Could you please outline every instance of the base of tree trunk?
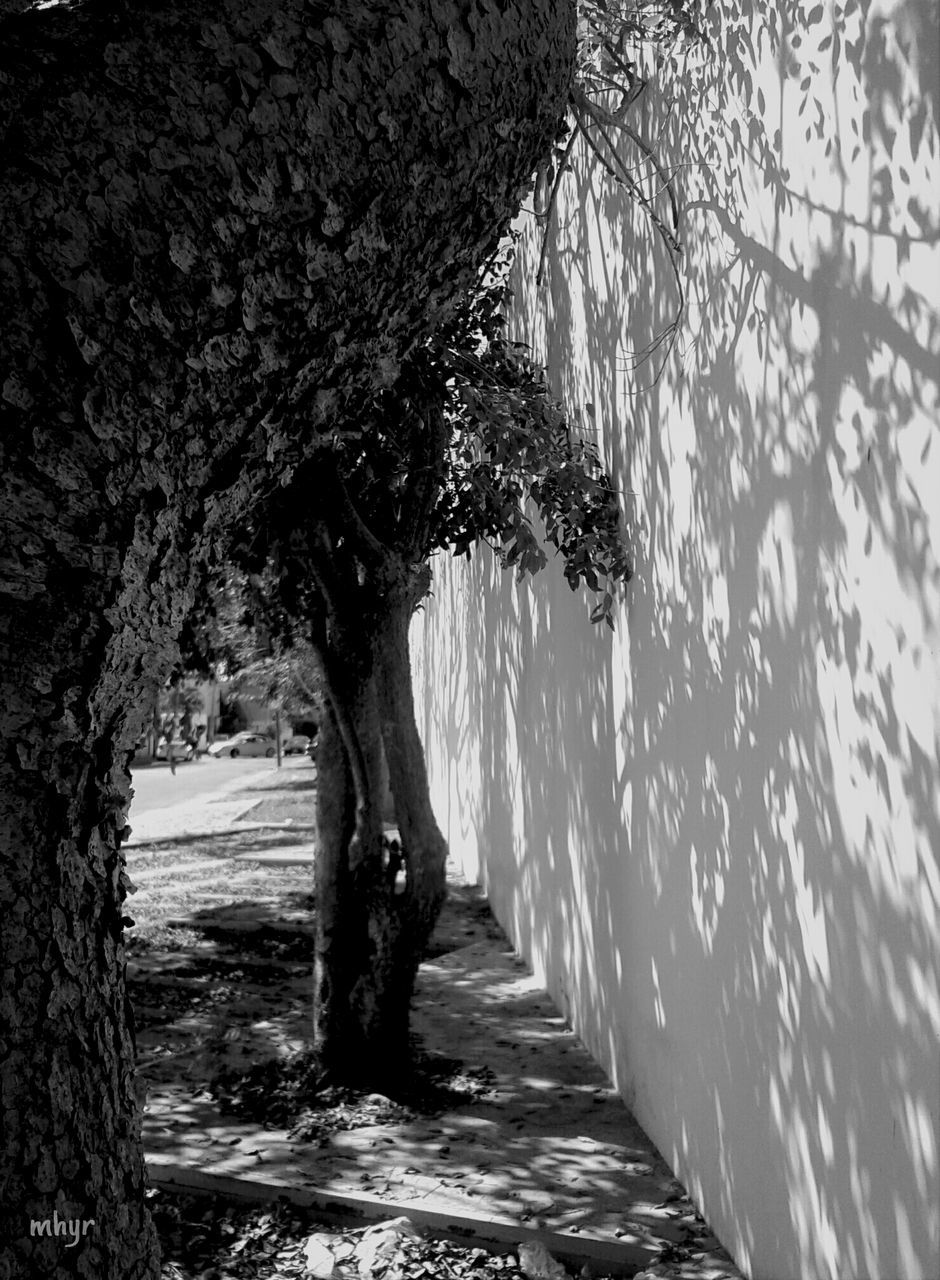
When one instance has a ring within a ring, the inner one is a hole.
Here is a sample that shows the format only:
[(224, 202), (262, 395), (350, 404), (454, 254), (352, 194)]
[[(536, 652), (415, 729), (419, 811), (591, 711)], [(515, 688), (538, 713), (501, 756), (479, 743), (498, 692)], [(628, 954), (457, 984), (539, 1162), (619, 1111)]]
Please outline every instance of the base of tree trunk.
[(430, 1114), (489, 1095), (490, 1087), (484, 1071), (467, 1072), (459, 1060), (428, 1055), (413, 1041), (407, 1063), (399, 1061), (390, 1072), (380, 1064), (362, 1064), (358, 1078), (336, 1079), (324, 1068), (315, 1052), (306, 1051), (257, 1065), (242, 1073), (224, 1072), (209, 1085), (222, 1111), (261, 1124), (286, 1129), (299, 1140), (314, 1140), (332, 1131), (403, 1121), (417, 1114)]

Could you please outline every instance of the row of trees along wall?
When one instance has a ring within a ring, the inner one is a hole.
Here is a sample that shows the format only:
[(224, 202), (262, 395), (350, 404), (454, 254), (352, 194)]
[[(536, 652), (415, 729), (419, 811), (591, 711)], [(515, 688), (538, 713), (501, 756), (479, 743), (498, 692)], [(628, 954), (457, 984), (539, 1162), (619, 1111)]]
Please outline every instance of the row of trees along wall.
[[(466, 13), (444, 0), (369, 4), (253, 0), (129, 7), (106, 0), (41, 8), (0, 2), (0, 129), (0, 276), (7, 307), (0, 348), (4, 500), (0, 508), (2, 727), (0, 822), (3, 838), (0, 1117), (5, 1149), (0, 1218), (0, 1274), (128, 1280), (158, 1275), (157, 1249), (143, 1203), (143, 1167), (122, 953), (125, 885), (119, 848), (127, 795), (126, 754), (174, 661), (176, 638), (192, 597), (195, 566), (237, 513), (303, 466), (312, 507), (323, 501), (337, 443), (367, 432), (358, 408), (395, 377), (410, 348), (440, 322), (519, 203), (523, 185), (555, 138), (569, 82), (574, 40), (573, 6), (549, 0), (481, 4)], [(54, 1239), (29, 1236), (29, 1223), (54, 1212), (96, 1221), (77, 1256), (65, 1256)]]

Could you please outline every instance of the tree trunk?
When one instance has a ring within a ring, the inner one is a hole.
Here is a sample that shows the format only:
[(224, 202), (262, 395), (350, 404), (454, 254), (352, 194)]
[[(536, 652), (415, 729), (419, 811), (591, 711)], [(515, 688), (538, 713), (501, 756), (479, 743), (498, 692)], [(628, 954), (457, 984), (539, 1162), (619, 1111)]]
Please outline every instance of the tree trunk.
[[(133, 592), (120, 576), (75, 572), (41, 597), (6, 600), (0, 636), (0, 703), (3, 749), (0, 759), (0, 921), (0, 1131), (4, 1140), (0, 1185), (0, 1275), (101, 1280), (143, 1280), (158, 1274), (156, 1241), (144, 1205), (145, 1176), (133, 1076), (135, 1046), (126, 993), (123, 935), (128, 887), (119, 847), (128, 797), (126, 760), (173, 658), (177, 622), (170, 601), (186, 600), (187, 568), (159, 536), (146, 537), (138, 521), (138, 565), (161, 565), (167, 575), (159, 590), (141, 573)], [(123, 623), (112, 629), (106, 615)]]
[[(118, 835), (126, 789), (122, 760), (143, 723), (135, 704), (165, 680), (188, 597), (188, 561), (237, 516), (250, 494), (321, 445), (352, 402), (390, 381), (409, 347), (432, 329), (509, 217), (561, 118), (573, 46), (573, 7), (546, 0), (483, 5), (461, 14), (438, 0), (310, 5), (307, 0), (162, 0), (144, 7), (93, 0), (20, 12), (23, 0), (0, 0), (0, 287), (9, 313), (0, 333), (0, 641), (0, 819), (3, 839), (0, 1106), (6, 1151), (0, 1194), (0, 1276), (154, 1277), (158, 1266), (142, 1200), (143, 1172), (125, 1003), (121, 927), (124, 893)], [(367, 798), (360, 795), (348, 872), (368, 908), (382, 871)], [(75, 1245), (44, 1235), (64, 1221), (94, 1222)], [(351, 985), (348, 1000), (364, 1023), (376, 1018), (368, 988)]]
[[(134, 1042), (128, 1016), (122, 936), (125, 888), (112, 819), (102, 820), (102, 789), (94, 757), (73, 755), (69, 764), (79, 772), (73, 797), (63, 797), (45, 776), (4, 769), (4, 841), (11, 837), (19, 854), (6, 876), (2, 901), (4, 981), (1, 1075), (4, 1178), (0, 1203), (0, 1274), (12, 1276), (42, 1275), (55, 1280), (77, 1277), (140, 1280), (157, 1275), (155, 1236), (144, 1207), (145, 1175), (133, 1081)], [(58, 1223), (76, 1224), (58, 1234)]]
[[(414, 596), (398, 591), (367, 609), (351, 609), (356, 630), (342, 631), (334, 617), (329, 649), (322, 655), (329, 708), (318, 748), (318, 836), (316, 874), (315, 1034), (320, 1063), (328, 1074), (349, 1080), (362, 1079), (391, 1088), (407, 1076), (410, 1060), (410, 1006), (417, 969), (444, 900), (447, 847), (433, 817), (422, 746), (415, 721), (407, 634)], [(386, 763), (402, 842), (401, 862), (381, 837), (382, 780)]]
[(345, 750), (328, 697), (320, 720), (317, 747), (317, 837), (314, 873), (315, 893), (314, 1031), (315, 1043), (324, 1073), (341, 1077), (352, 1075), (358, 1052), (357, 1038), (348, 1028), (354, 963), (353, 934), (349, 888), (348, 852), (355, 825), (356, 792)]
[(401, 1077), (408, 1061), (408, 1020), (413, 968), (402, 964), (402, 950), (410, 951), (406, 917), (395, 889), (396, 876), (382, 838), (382, 737), (371, 659), (357, 664), (346, 647), (337, 643), (324, 662), (328, 709), (318, 746), (318, 834), (316, 868), (315, 1037), (321, 1067), (330, 1077), (386, 1084)]
[(387, 622), (378, 639), (376, 654), (376, 678), (384, 744), (398, 827), (401, 834), (406, 878), (402, 905), (409, 946), (408, 964), (413, 964), (411, 981), (432, 933), (446, 895), (447, 844), (436, 823), (431, 804), (424, 751), (415, 717), (408, 631), (415, 606), (410, 595), (390, 605)]

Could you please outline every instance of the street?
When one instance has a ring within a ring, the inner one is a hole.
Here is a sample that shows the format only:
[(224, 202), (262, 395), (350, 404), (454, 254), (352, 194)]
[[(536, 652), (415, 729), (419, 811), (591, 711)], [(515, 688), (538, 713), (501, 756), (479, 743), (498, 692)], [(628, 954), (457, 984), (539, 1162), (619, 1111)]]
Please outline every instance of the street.
[(223, 787), (231, 787), (232, 798), (238, 795), (237, 781), (243, 778), (246, 788), (261, 775), (268, 775), (276, 770), (276, 762), (265, 758), (212, 759), (204, 758), (197, 762), (178, 763), (175, 776), (171, 774), (168, 764), (160, 762), (132, 771), (132, 780), (134, 795), (130, 810), (130, 822), (145, 812), (195, 800), (203, 796), (209, 796)]

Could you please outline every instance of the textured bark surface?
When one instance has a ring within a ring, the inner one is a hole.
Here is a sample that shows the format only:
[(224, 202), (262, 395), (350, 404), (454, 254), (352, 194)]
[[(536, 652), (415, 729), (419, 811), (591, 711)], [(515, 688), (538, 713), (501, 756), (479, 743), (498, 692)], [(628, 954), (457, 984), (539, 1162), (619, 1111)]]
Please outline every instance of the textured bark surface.
[[(94, 2), (22, 13), (2, 0), (0, 22), (0, 287), (7, 311), (0, 336), (0, 673), (0, 830), (3, 987), (0, 991), (0, 1123), (5, 1149), (0, 1195), (0, 1274), (125, 1280), (157, 1274), (146, 1214), (121, 950), (124, 895), (119, 849), (126, 753), (171, 662), (194, 559), (259, 484), (271, 484), (338, 419), (349, 420), (359, 393), (390, 381), (409, 346), (429, 329), (509, 215), (561, 115), (573, 40), (571, 13), (548, 0), (477, 6), (248, 0), (127, 7)], [(29, 1230), (54, 1214), (95, 1223), (74, 1248)]]
[(361, 1046), (358, 1034), (349, 1035), (349, 999), (353, 981), (355, 942), (349, 915), (348, 850), (355, 828), (355, 790), (350, 774), (347, 756), (335, 720), (328, 704), (321, 722), (317, 745), (317, 855), (314, 868), (316, 905), (315, 920), (314, 1001), (313, 1009), (315, 1041), (324, 1070), (348, 1078), (351, 1066), (359, 1059)]

